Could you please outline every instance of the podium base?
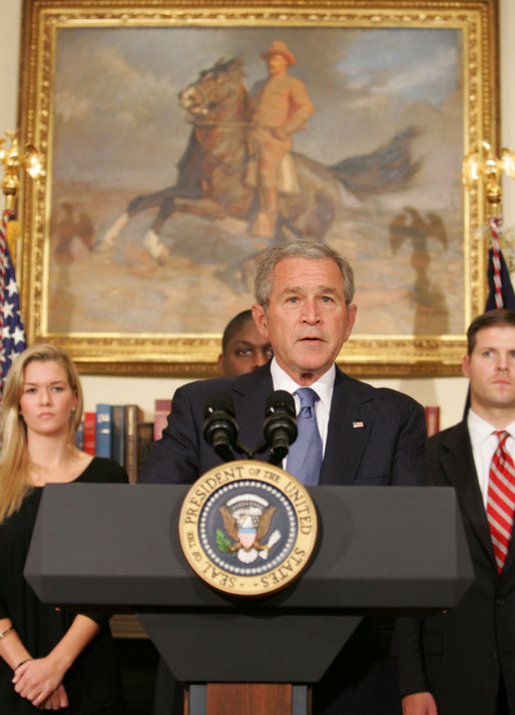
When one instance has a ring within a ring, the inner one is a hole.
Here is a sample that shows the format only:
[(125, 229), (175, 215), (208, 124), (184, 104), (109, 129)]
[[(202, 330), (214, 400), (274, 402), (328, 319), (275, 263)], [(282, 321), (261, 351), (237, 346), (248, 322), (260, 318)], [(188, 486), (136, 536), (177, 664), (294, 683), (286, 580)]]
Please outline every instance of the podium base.
[(271, 715), (311, 715), (311, 688), (305, 685), (295, 685), (278, 683), (209, 683), (207, 684), (191, 684), (185, 688), (184, 707), (184, 715)]

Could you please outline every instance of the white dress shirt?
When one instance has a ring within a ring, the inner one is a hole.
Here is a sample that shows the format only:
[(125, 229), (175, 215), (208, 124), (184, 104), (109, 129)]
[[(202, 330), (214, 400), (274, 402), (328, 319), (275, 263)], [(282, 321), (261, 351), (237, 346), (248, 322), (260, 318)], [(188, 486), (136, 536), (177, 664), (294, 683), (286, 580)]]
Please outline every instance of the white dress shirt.
[[(315, 404), (315, 411), (318, 429), (322, 440), (324, 455), (327, 439), (331, 403), (336, 373), (334, 363), (331, 368), (309, 387), (317, 393), (319, 399)], [(300, 399), (292, 393), (303, 386), (298, 384), (279, 366), (273, 357), (270, 367), (274, 390), (285, 390), (294, 396), (297, 415), (300, 410)]]
[[(499, 441), (495, 432), (499, 430), (481, 418), (471, 409), (469, 409), (467, 420), (467, 424), (472, 446), (473, 455), (479, 484), (481, 491), (484, 505), (486, 511), (490, 467), (495, 451), (497, 448)], [(513, 459), (515, 456), (515, 421), (502, 428), (509, 433), (504, 447)]]

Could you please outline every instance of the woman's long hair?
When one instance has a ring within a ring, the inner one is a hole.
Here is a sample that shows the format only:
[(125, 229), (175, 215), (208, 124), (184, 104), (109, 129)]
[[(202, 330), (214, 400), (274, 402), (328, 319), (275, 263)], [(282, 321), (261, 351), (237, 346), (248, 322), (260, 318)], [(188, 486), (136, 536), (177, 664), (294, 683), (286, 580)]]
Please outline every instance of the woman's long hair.
[(1, 411), (1, 423), (2, 445), (0, 453), (0, 522), (19, 509), (24, 497), (31, 488), (28, 482), (29, 472), (29, 463), (26, 424), (20, 412), (20, 401), (23, 391), (25, 369), (29, 363), (36, 361), (45, 361), (54, 362), (62, 366), (67, 374), (68, 382), (77, 399), (76, 409), (70, 413), (69, 436), (70, 446), (74, 445), (76, 432), (80, 424), (83, 408), (83, 394), (77, 369), (65, 351), (49, 343), (39, 343), (30, 347), (14, 359), (7, 376), (3, 392)]

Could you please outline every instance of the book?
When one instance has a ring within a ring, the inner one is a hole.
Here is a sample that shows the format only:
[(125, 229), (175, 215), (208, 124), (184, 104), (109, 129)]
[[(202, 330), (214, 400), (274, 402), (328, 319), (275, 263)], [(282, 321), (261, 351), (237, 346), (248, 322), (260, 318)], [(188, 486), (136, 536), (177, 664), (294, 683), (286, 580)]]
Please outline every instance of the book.
[(111, 445), (112, 423), (112, 405), (105, 403), (99, 403), (96, 407), (96, 422), (95, 445), (95, 455), (101, 457), (111, 457)]
[(439, 432), (440, 426), (439, 427), (440, 414), (440, 410), (439, 406), (425, 406), (425, 414), (427, 434), (429, 437)]
[(84, 436), (83, 441), (83, 451), (91, 455), (95, 455), (95, 443), (96, 421), (96, 412), (84, 412), (84, 427), (83, 432)]
[(155, 399), (154, 422), (154, 427), (153, 436), (156, 441), (162, 439), (162, 430), (166, 427), (168, 414), (170, 413), (171, 407), (171, 399)]
[(111, 455), (123, 468), (125, 465), (125, 405), (112, 405), (112, 421), (111, 444)]
[(138, 424), (143, 421), (142, 418), (143, 413), (140, 407), (134, 404), (125, 405), (125, 467), (131, 484), (137, 482), (138, 468)]

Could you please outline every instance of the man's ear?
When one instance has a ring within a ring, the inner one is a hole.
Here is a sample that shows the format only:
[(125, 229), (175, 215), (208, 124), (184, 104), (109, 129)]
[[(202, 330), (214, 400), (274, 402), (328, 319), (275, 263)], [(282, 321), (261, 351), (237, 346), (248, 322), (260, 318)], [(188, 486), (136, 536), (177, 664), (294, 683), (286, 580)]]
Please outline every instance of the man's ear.
[(469, 355), (465, 355), (462, 362), (462, 371), (464, 376), (468, 378), (470, 377), (469, 367), (470, 361), (470, 357)]
[(257, 329), (261, 336), (267, 340), (269, 339), (266, 314), (263, 306), (255, 303), (252, 307), (252, 313), (254, 321), (256, 325)]
[(224, 363), (224, 358), (223, 354), (218, 355), (217, 364), (218, 371), (220, 375), (223, 375)]
[(346, 342), (350, 336), (355, 323), (357, 311), (357, 307), (354, 303), (348, 306), (347, 315), (347, 321), (345, 335), (343, 342)]

